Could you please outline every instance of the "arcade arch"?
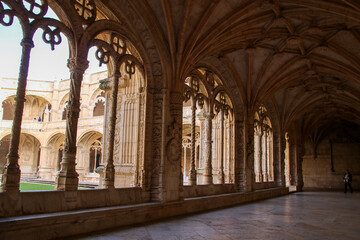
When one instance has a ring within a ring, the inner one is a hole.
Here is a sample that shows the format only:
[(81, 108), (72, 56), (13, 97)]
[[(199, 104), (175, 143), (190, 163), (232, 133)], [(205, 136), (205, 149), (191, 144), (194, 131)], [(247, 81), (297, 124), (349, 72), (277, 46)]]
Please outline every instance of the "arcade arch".
[(270, 182), (274, 181), (274, 172), (273, 149), (273, 131), (272, 126), (266, 107), (261, 104), (258, 109), (255, 113), (254, 120), (254, 162), (255, 182)]
[(185, 79), (184, 91), (183, 114), (183, 138), (182, 145), (183, 149), (182, 168), (184, 185), (208, 184), (213, 183), (217, 184), (234, 183), (234, 120), (232, 107), (232, 103), (224, 87), (222, 82), (217, 75), (203, 68), (199, 68), (192, 71), (189, 77)]
[[(13, 124), (15, 128), (12, 134), (10, 152), (5, 170), (13, 166), (19, 170), (10, 174), (20, 174), (20, 170), (17, 165), (18, 160), (17, 155), (21, 122), (24, 118), (22, 113), (29, 113), (32, 118), (34, 114), (40, 114), (34, 107), (44, 108), (39, 119), (43, 120), (43, 112), (50, 103), (43, 104), (37, 99), (25, 102), (25, 97), (27, 74), (29, 67), (30, 50), (34, 47), (33, 37), (39, 28), (43, 30), (43, 39), (53, 50), (61, 43), (64, 36), (68, 39), (70, 51), (68, 66), (70, 70), (69, 92), (60, 103), (59, 119), (66, 120), (65, 137), (56, 137), (49, 142), (55, 150), (50, 163), (44, 163), (44, 174), (48, 172), (47, 167), (58, 168), (57, 158), (62, 155), (61, 167), (57, 174), (56, 183), (56, 190), (76, 190), (79, 179), (86, 179), (86, 175), (94, 172), (100, 156), (99, 151), (102, 144), (102, 136), (97, 136), (101, 133), (83, 135), (76, 147), (77, 128), (80, 110), (90, 105), (81, 105), (80, 91), (84, 73), (88, 66), (87, 58), (90, 48), (96, 48), (95, 56), (101, 65), (107, 65), (109, 70), (109, 78), (102, 80), (102, 87), (106, 95), (110, 107), (104, 115), (108, 122), (104, 129), (107, 134), (104, 148), (108, 150), (102, 157), (104, 187), (114, 187), (114, 139), (120, 139), (120, 148), (126, 148), (125, 154), (120, 156), (116, 163), (131, 166), (131, 171), (134, 179), (130, 185), (138, 187), (141, 177), (138, 173), (144, 174), (143, 161), (145, 110), (147, 88), (142, 60), (136, 48), (130, 39), (134, 40), (134, 36), (120, 24), (110, 20), (97, 10), (95, 2), (91, 1), (87, 3), (76, 1), (66, 2), (66, 4), (59, 5), (55, 2), (48, 3), (47, 1), (18, 4), (11, 2), (1, 3), (1, 11), (12, 10), (7, 22), (0, 22), (6, 26), (11, 25), (14, 17), (24, 14), (19, 19), (23, 28), (24, 38), (22, 42), (23, 52), (19, 75), (17, 100), (14, 105), (14, 119)], [(96, 99), (92, 113), (93, 116), (103, 115), (105, 98), (103, 94)], [(79, 153), (91, 147), (91, 151), (96, 150), (95, 158), (86, 164), (85, 157)], [(49, 4), (61, 19), (61, 21), (51, 18), (44, 18), (49, 8)], [(6, 180), (18, 178), (3, 178), (2, 190), (17, 187), (18, 183), (8, 185)], [(115, 121), (118, 108), (122, 112), (122, 116)], [(75, 167), (76, 157), (78, 162), (76, 171)], [(64, 141), (63, 145), (59, 145), (59, 141)], [(25, 103), (25, 111), (21, 112)], [(124, 132), (121, 127), (125, 127)]]

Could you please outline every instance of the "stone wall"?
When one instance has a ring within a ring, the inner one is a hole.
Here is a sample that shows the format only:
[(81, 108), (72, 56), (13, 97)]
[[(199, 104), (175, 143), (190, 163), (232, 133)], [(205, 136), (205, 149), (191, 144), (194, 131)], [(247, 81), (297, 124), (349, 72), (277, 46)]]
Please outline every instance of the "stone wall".
[(247, 193), (236, 193), (194, 198), (164, 203), (146, 203), (124, 206), (116, 206), (108, 208), (99, 208), (39, 215), (35, 216), (25, 216), (0, 219), (0, 239), (13, 239), (32, 240), (60, 238), (77, 234), (103, 230), (116, 227), (152, 221), (163, 218), (211, 210), (263, 199), (284, 195), (288, 193), (288, 188), (276, 188)]
[(306, 155), (303, 158), (303, 168), (304, 190), (344, 190), (344, 184), (343, 179), (346, 169), (349, 169), (353, 177), (353, 181), (352, 185), (354, 190), (360, 190), (360, 144), (356, 136), (359, 131), (353, 131), (350, 129), (333, 129), (333, 132), (329, 134), (318, 143), (314, 152), (311, 148), (311, 144), (305, 144), (305, 151)]

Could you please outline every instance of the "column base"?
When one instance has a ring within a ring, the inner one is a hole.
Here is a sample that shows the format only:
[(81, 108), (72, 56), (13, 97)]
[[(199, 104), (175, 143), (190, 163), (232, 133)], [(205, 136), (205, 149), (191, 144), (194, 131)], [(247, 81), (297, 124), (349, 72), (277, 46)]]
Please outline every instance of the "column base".
[(56, 190), (69, 191), (74, 191), (78, 190), (78, 182), (79, 182), (78, 178), (78, 174), (75, 172), (60, 172), (56, 179), (56, 183), (55, 188)]
[(108, 189), (114, 189), (114, 179), (115, 169), (113, 165), (109, 166), (106, 166), (103, 171), (104, 171), (102, 182), (102, 187)]
[(17, 164), (6, 164), (3, 171), (1, 187), (1, 191), (3, 192), (7, 192), (12, 193), (19, 192), (21, 170)]
[(197, 184), (197, 179), (196, 170), (191, 170), (190, 175), (189, 181), (189, 185), (192, 185), (193, 186)]

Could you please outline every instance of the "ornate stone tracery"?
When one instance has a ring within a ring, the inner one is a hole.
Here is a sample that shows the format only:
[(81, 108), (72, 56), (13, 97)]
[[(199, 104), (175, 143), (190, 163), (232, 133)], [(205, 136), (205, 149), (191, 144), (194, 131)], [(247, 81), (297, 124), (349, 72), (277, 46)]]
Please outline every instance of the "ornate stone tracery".
[[(189, 164), (185, 164), (187, 160), (185, 156), (183, 165), (184, 177), (186, 184), (194, 185), (199, 184), (212, 184), (213, 182), (223, 184), (226, 182), (233, 182), (234, 178), (230, 175), (234, 172), (234, 154), (232, 146), (233, 142), (232, 136), (233, 126), (229, 121), (233, 121), (231, 102), (223, 88), (221, 81), (212, 73), (203, 69), (199, 69), (193, 71), (185, 81), (183, 116), (184, 121), (190, 123), (190, 131), (183, 128), (183, 139), (187, 134), (191, 140), (191, 152)], [(199, 142), (199, 149), (196, 153), (196, 134), (200, 135), (200, 139), (202, 139), (202, 143)], [(225, 131), (225, 121), (228, 125)], [(230, 146), (226, 151), (225, 146)], [(186, 148), (184, 148), (184, 153), (186, 153)], [(188, 166), (189, 170), (187, 170), (186, 165)], [(195, 169), (197, 165), (199, 169)], [(213, 125), (218, 126), (214, 128)]]
[[(49, 6), (46, 0), (39, 2), (26, 0), (17, 2), (9, 1), (0, 1), (0, 23), (5, 26), (12, 25), (14, 17), (18, 17), (23, 27), (24, 34), (24, 38), (22, 42), (23, 50), (22, 58), (19, 76), (19, 84), (16, 100), (12, 140), (10, 147), (9, 169), (8, 173), (3, 175), (3, 191), (11, 190), (18, 191), (18, 184), (20, 175), (20, 171), (17, 163), (18, 140), (20, 132), (21, 121), (29, 59), (30, 55), (30, 50), (33, 46), (32, 37), (35, 31), (39, 28), (43, 29), (43, 38), (44, 42), (50, 45), (52, 50), (63, 41), (62, 40), (60, 33), (64, 33), (69, 38), (70, 48), (74, 51), (70, 52), (77, 57), (70, 57), (68, 63), (71, 78), (69, 99), (66, 106), (66, 123), (65, 140), (63, 154), (63, 159), (56, 183), (56, 188), (62, 190), (77, 190), (78, 176), (75, 167), (77, 125), (80, 109), (80, 92), (83, 75), (88, 66), (86, 58), (81, 56), (86, 56), (88, 49), (83, 49), (77, 48), (72, 44), (82, 41), (82, 34), (85, 36), (87, 31), (92, 31), (90, 26), (96, 23), (96, 6), (94, 0), (74, 0), (67, 2), (64, 8), (73, 9), (74, 12), (69, 12), (69, 16), (79, 16), (84, 27), (81, 28), (74, 26), (74, 29), (82, 29), (82, 33), (75, 34), (66, 26), (59, 21), (52, 19), (44, 18)], [(114, 130), (116, 106), (116, 101), (118, 82), (120, 76), (120, 67), (124, 66), (123, 71), (130, 79), (135, 74), (136, 68), (141, 69), (141, 61), (131, 55), (127, 50), (127, 42), (118, 33), (112, 32), (108, 38), (108, 42), (98, 39), (93, 40), (89, 39), (93, 46), (97, 46), (96, 57), (99, 61), (99, 64), (108, 64), (111, 60), (115, 68), (113, 90), (113, 106), (110, 128), (110, 139), (114, 139)], [(113, 186), (114, 176), (113, 178), (112, 149), (107, 156), (111, 158), (108, 168), (111, 176), (107, 178), (111, 181), (104, 181), (106, 186)], [(127, 80), (121, 80), (122, 85)], [(110, 140), (110, 148), (113, 148), (111, 142)], [(77, 25), (77, 20), (72, 23)]]
[(269, 182), (274, 181), (273, 150), (272, 125), (268, 116), (267, 110), (264, 105), (260, 105), (257, 112), (255, 113), (254, 122), (254, 164), (255, 182)]

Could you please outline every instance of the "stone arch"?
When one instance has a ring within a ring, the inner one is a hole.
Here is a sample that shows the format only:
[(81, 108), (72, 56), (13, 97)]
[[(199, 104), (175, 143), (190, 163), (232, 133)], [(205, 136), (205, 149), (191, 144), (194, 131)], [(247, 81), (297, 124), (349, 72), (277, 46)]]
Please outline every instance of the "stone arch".
[(260, 188), (275, 186), (281, 186), (283, 179), (283, 167), (285, 154), (284, 153), (286, 142), (279, 123), (279, 118), (271, 102), (265, 102), (267, 104), (259, 105), (256, 112), (254, 114), (254, 163), (255, 181), (259, 183), (257, 187)]
[(42, 147), (42, 152), (40, 160), (39, 174), (38, 174), (41, 179), (51, 180), (54, 181), (56, 176), (56, 175), (60, 169), (60, 164), (62, 160), (65, 137), (65, 134), (61, 132), (55, 132), (48, 137)]
[(100, 98), (98, 99), (97, 99), (94, 105), (93, 110), (93, 114), (91, 115), (96, 116), (102, 116), (104, 115), (105, 107), (105, 98)]
[(34, 177), (38, 176), (38, 168), (40, 164), (41, 150), (40, 148), (41, 144), (39, 140), (33, 135), (28, 133), (27, 133), (22, 132), (20, 136), (19, 153), (19, 164), (21, 167), (21, 171), (22, 177)]
[[(88, 130), (83, 133), (78, 137), (77, 146), (77, 170), (79, 174), (79, 181), (98, 183), (99, 181), (99, 176), (96, 172), (96, 168), (102, 163), (102, 141), (103, 135), (99, 132), (95, 130)], [(94, 153), (93, 150), (96, 146), (96, 150)]]
[(10, 134), (7, 134), (1, 138), (0, 143), (0, 169), (1, 173), (4, 167), (7, 162), (7, 155), (9, 150), (10, 142)]
[[(28, 94), (25, 98), (26, 100), (24, 105), (23, 120), (25, 120), (31, 121), (29, 120), (43, 121), (43, 117), (46, 107), (46, 106), (51, 103), (45, 98), (40, 96)], [(14, 109), (15, 99), (16, 95), (12, 95), (8, 97), (2, 102), (3, 112), (3, 120), (13, 120)]]
[(89, 99), (89, 109), (92, 113), (92, 116), (103, 116), (105, 113), (106, 97), (105, 90), (98, 88), (91, 94), (91, 96)]
[[(185, 78), (184, 85), (183, 124), (191, 124), (191, 136), (184, 135), (183, 129), (183, 139), (190, 137), (191, 153), (191, 159), (190, 161), (191, 169), (188, 171), (184, 168), (184, 177), (185, 184), (196, 185), (195, 181), (200, 184), (217, 183), (234, 183), (235, 176), (234, 129), (234, 117), (225, 119), (225, 115), (233, 115), (233, 104), (229, 95), (223, 85), (223, 80), (209, 69), (205, 68), (197, 68), (190, 72), (189, 77)], [(196, 153), (197, 149), (196, 145), (196, 134), (199, 134), (199, 148), (200, 154)], [(196, 166), (197, 161), (196, 156), (200, 158), (199, 165), (199, 170), (192, 169)], [(185, 166), (185, 161), (190, 162), (184, 156), (184, 161), (183, 166)], [(187, 115), (191, 116), (191, 121), (187, 120)], [(198, 127), (199, 131), (195, 132)], [(192, 108), (190, 112), (188, 108)], [(189, 105), (188, 101), (192, 102)], [(190, 174), (190, 177), (185, 175)], [(195, 175), (197, 171), (199, 174)]]
[(9, 97), (2, 102), (3, 113), (2, 120), (13, 120), (14, 116), (14, 103), (15, 105), (14, 97)]

